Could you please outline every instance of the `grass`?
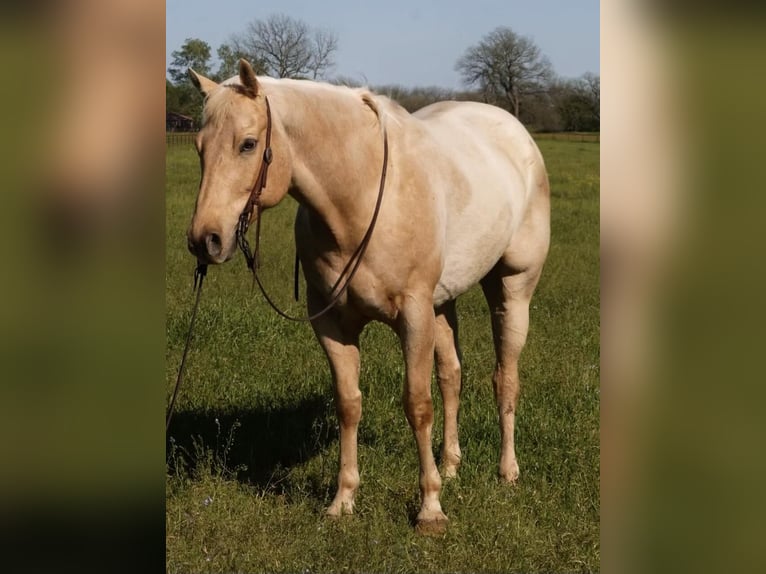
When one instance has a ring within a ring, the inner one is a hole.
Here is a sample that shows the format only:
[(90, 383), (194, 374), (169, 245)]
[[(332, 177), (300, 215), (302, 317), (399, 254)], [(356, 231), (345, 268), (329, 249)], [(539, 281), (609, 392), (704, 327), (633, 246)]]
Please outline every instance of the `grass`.
[(537, 132), (532, 134), (536, 141), (545, 140), (551, 140), (577, 142), (585, 142), (596, 143), (600, 142), (600, 132)]
[[(500, 441), (491, 383), (494, 362), (488, 312), (479, 288), (466, 293), (458, 302), (463, 364), (460, 434), (463, 459), (458, 478), (445, 483), (441, 502), (451, 522), (444, 537), (417, 536), (412, 525), (418, 506), (418, 465), (415, 444), (401, 407), (402, 359), (393, 334), (383, 325), (369, 325), (362, 338), (363, 415), (359, 435), (360, 486), (355, 517), (327, 520), (322, 513), (333, 497), (337, 472), (338, 436), (328, 367), (308, 325), (295, 325), (279, 318), (253, 289), (241, 256), (224, 266), (209, 269), (185, 380), (169, 435), (166, 492), (167, 571), (172, 572), (534, 572), (599, 570), (599, 144), (540, 140), (552, 184), (552, 244), (549, 259), (532, 305), (530, 334), (521, 364), (522, 390), (517, 421), (516, 447), (522, 474), (517, 486), (501, 485), (496, 477)], [(166, 378), (169, 396), (174, 383), (191, 312), (193, 259), (186, 250), (184, 234), (192, 213), (199, 177), (198, 159), (190, 145), (172, 145), (167, 148)], [(293, 228), (294, 202), (287, 200), (265, 216), (262, 247), (265, 282), (284, 308), (301, 313), (302, 305), (292, 302)], [(433, 448), (438, 455), (441, 439), (441, 402), (434, 384), (436, 419)]]

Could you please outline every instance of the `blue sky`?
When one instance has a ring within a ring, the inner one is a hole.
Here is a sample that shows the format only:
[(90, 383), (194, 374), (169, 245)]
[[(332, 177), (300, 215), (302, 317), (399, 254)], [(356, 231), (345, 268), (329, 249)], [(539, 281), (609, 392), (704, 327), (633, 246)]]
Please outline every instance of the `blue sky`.
[(469, 48), (497, 26), (507, 26), (519, 34), (531, 36), (561, 76), (574, 77), (589, 71), (600, 75), (599, 54), (599, 0), (386, 0), (375, 2), (356, 0), (281, 0), (277, 2), (261, 2), (257, 0), (166, 0), (166, 47), (168, 63), (172, 51), (179, 48), (187, 37), (201, 38), (211, 45), (213, 52), (233, 34), (243, 31), (247, 23), (255, 19), (263, 19), (274, 13), (283, 13), (302, 20), (311, 26), (327, 28), (338, 34), (339, 42), (335, 68), (331, 75), (344, 75), (372, 85), (399, 84), (406, 86), (439, 86), (447, 88), (460, 88), (460, 77), (454, 70), (455, 61)]

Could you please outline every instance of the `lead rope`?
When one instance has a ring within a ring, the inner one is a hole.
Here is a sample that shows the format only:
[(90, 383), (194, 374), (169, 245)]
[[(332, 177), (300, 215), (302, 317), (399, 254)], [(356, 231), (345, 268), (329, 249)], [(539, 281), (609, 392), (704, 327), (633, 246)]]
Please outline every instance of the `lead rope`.
[(194, 288), (196, 292), (196, 296), (184, 349), (178, 375), (166, 417), (166, 434), (168, 431), (172, 417), (177, 396), (182, 380), (187, 356), (192, 336), (200, 298), (204, 278), (207, 272), (207, 265), (200, 262), (194, 272)]

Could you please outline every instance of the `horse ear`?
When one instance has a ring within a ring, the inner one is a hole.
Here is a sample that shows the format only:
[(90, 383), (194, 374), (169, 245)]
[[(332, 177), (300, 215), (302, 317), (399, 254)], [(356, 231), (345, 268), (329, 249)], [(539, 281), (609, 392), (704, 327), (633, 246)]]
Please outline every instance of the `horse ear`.
[(196, 73), (193, 69), (189, 68), (188, 71), (190, 77), (193, 83), (203, 96), (207, 97), (215, 88), (219, 87), (217, 83), (207, 78)]
[(256, 75), (250, 63), (244, 59), (239, 59), (239, 75), (241, 84), (251, 92), (252, 92), (253, 96), (257, 96), (260, 90), (260, 87), (257, 80)]

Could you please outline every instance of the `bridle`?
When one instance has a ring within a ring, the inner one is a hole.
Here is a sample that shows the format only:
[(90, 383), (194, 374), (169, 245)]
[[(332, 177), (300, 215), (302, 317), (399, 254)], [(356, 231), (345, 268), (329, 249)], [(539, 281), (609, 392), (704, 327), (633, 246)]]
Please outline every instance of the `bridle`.
[[(261, 194), (267, 183), (268, 169), (273, 160), (273, 154), (271, 146), (272, 120), (270, 105), (267, 97), (263, 96), (265, 100), (267, 122), (266, 129), (265, 146), (261, 166), (245, 207), (239, 217), (236, 232), (237, 244), (245, 257), (248, 268), (255, 274), (260, 265), (260, 254), (259, 250), (260, 244), (261, 202)], [(254, 209), (256, 213), (256, 235), (255, 252), (251, 253), (250, 247), (246, 235)]]
[[(384, 144), (383, 163), (377, 199), (371, 220), (367, 230), (360, 243), (339, 275), (330, 292), (330, 300), (324, 308), (310, 316), (294, 317), (281, 310), (267, 293), (258, 274), (260, 263), (260, 236), (262, 208), (261, 201), (261, 194), (267, 183), (268, 169), (273, 160), (273, 154), (271, 146), (272, 118), (268, 98), (264, 96), (267, 122), (262, 163), (245, 207), (239, 217), (236, 233), (237, 244), (245, 257), (247, 266), (253, 274), (254, 279), (267, 302), (279, 315), (288, 320), (299, 322), (312, 321), (330, 311), (338, 302), (349, 286), (360, 265), (369, 243), (378, 218), (384, 192), (388, 162), (388, 144), (387, 131), (383, 128)], [(254, 210), (255, 212), (255, 249), (252, 253), (246, 235)]]

